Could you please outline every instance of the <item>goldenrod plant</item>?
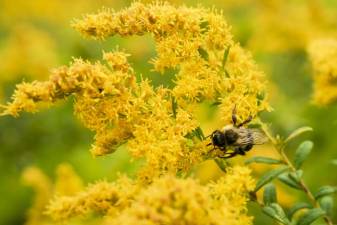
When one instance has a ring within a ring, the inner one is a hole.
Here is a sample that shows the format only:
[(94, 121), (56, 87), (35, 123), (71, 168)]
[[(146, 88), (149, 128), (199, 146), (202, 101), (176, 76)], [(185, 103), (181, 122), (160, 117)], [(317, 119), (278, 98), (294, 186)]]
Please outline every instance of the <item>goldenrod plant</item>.
[[(266, 125), (259, 118), (260, 113), (270, 111), (266, 77), (253, 60), (251, 54), (234, 41), (230, 28), (221, 11), (201, 7), (174, 6), (168, 3), (156, 2), (149, 4), (134, 2), (127, 8), (117, 11), (105, 8), (98, 12), (73, 21), (71, 25), (85, 37), (101, 41), (116, 35), (124, 38), (135, 36), (149, 35), (154, 39), (156, 54), (149, 62), (152, 66), (152, 70), (166, 76), (170, 70), (174, 70), (173, 87), (155, 86), (130, 63), (131, 54), (117, 47), (110, 51), (103, 51), (103, 60), (94, 62), (76, 57), (68, 66), (61, 66), (53, 70), (46, 81), (23, 82), (18, 84), (10, 102), (2, 106), (1, 116), (20, 116), (24, 111), (33, 113), (67, 99), (74, 100), (74, 113), (84, 126), (93, 131), (95, 136), (90, 152), (95, 158), (117, 153), (116, 149), (127, 149), (132, 158), (142, 163), (134, 179), (123, 175), (115, 181), (98, 181), (84, 188), (81, 180), (66, 163), (58, 168), (58, 180), (54, 186), (43, 173), (34, 167), (24, 173), (24, 180), (35, 188), (39, 194), (28, 216), (27, 224), (37, 224), (39, 220), (49, 223), (118, 224), (228, 224), (236, 225), (253, 224), (254, 215), (248, 213), (247, 202), (256, 201), (264, 213), (280, 224), (310, 224), (322, 217), (326, 223), (331, 225), (332, 195), (337, 190), (333, 186), (323, 186), (315, 195), (303, 180), (301, 166), (314, 145), (308, 140), (299, 146), (292, 164), (284, 150), (289, 142), (311, 128), (304, 128), (297, 130), (285, 139), (273, 136)], [(248, 132), (252, 125), (271, 141), (270, 150), (276, 149), (280, 158), (254, 157), (247, 160), (247, 164), (254, 162), (279, 165), (255, 180), (251, 175), (251, 169), (234, 161), (229, 164), (227, 150), (214, 142), (212, 132), (232, 123), (239, 124), (238, 130)], [(271, 182), (276, 178), (296, 189), (303, 191), (308, 198), (308, 203), (297, 203), (286, 212), (277, 200), (275, 187)], [(202, 184), (192, 173), (198, 165), (207, 160), (214, 160), (223, 172), (221, 178)], [(214, 112), (217, 125), (209, 128), (199, 120), (198, 111), (203, 106)], [(263, 201), (257, 197), (257, 192), (264, 187)], [(252, 123), (247, 125), (252, 118)]]
[(85, 16), (82, 20), (75, 20), (73, 26), (81, 32), (95, 38), (104, 38), (118, 33), (122, 36), (139, 35), (148, 32), (152, 34), (156, 42), (157, 57), (151, 60), (154, 65), (154, 70), (164, 73), (165, 69), (173, 67), (178, 70), (174, 88), (170, 89), (162, 87), (154, 88), (149, 82), (136, 73), (127, 60), (128, 54), (119, 50), (103, 53), (104, 61), (93, 63), (80, 59), (75, 59), (71, 65), (58, 68), (53, 71), (48, 81), (19, 84), (13, 96), (13, 101), (4, 107), (3, 115), (9, 114), (17, 117), (21, 111), (36, 112), (40, 103), (52, 104), (71, 95), (75, 95), (75, 114), (87, 127), (95, 132), (95, 142), (91, 150), (94, 157), (114, 152), (117, 147), (127, 142), (128, 149), (134, 158), (146, 157), (146, 165), (141, 172), (142, 179), (149, 180), (165, 172), (186, 172), (194, 164), (201, 161), (203, 156), (208, 153), (200, 126), (194, 115), (195, 105), (206, 100), (218, 105), (219, 113), (223, 124), (230, 122), (233, 106), (237, 104), (238, 121), (242, 121), (250, 115), (255, 117), (258, 112), (269, 108), (266, 98), (265, 81), (263, 74), (257, 67), (249, 54), (233, 41), (228, 26), (218, 12), (201, 8), (175, 7), (168, 4), (157, 3), (150, 5), (135, 3), (128, 8), (116, 13), (105, 10), (97, 14)]

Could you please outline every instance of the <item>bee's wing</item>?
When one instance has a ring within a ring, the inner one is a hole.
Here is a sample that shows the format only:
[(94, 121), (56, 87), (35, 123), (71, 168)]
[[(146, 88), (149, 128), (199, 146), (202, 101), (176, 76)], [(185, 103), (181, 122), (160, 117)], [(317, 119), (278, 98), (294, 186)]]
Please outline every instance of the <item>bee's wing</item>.
[(245, 145), (250, 144), (259, 145), (268, 142), (268, 138), (266, 136), (261, 130), (257, 129), (242, 128), (238, 128), (237, 131), (237, 132), (239, 136), (236, 142), (236, 145)]

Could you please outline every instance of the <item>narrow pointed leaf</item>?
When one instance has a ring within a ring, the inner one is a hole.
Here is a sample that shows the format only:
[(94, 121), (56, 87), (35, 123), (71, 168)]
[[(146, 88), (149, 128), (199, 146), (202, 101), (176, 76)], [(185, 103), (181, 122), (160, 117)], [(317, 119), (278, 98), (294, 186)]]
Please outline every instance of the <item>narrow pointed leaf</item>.
[(313, 142), (309, 141), (305, 141), (300, 144), (300, 145), (297, 149), (295, 154), (294, 163), (295, 166), (297, 170), (298, 169), (302, 166), (303, 163), (310, 153), (313, 147)]
[(305, 213), (304, 214), (299, 220), (297, 224), (300, 225), (308, 225), (312, 223), (320, 217), (324, 215), (325, 215), (325, 213), (322, 209), (318, 208), (314, 208), (309, 210)]
[(280, 160), (266, 157), (259, 156), (255, 156), (250, 158), (245, 161), (245, 164), (257, 163), (270, 164), (280, 164), (284, 163)]
[(201, 33), (206, 33), (209, 29), (209, 22), (208, 21), (204, 21), (200, 23)]
[(217, 101), (211, 104), (212, 107), (215, 106), (221, 105), (221, 101)]
[(275, 203), (272, 203), (271, 205), (263, 207), (262, 212), (274, 219), (283, 224), (290, 224), (290, 223), (285, 214), (281, 206)]
[(289, 176), (290, 180), (291, 179), (296, 183), (300, 183), (301, 178), (303, 174), (303, 171), (302, 170), (298, 170), (295, 172), (290, 172), (288, 176)]
[(337, 188), (336, 187), (328, 186), (324, 186), (322, 187), (321, 187), (315, 195), (314, 195), (316, 199), (318, 199), (327, 195), (333, 194), (333, 193), (337, 192)]
[(229, 164), (226, 160), (218, 158), (215, 158), (214, 160), (220, 169), (224, 172), (226, 172), (226, 170)]
[(302, 189), (300, 185), (296, 182), (290, 178), (288, 173), (285, 173), (278, 176), (278, 178), (279, 180), (290, 187), (300, 190)]
[(198, 51), (201, 57), (202, 58), (207, 61), (208, 61), (209, 57), (208, 52), (204, 49), (200, 47), (199, 46)]
[(176, 100), (175, 97), (172, 96), (171, 100), (172, 108), (173, 117), (176, 118), (177, 113), (177, 109), (178, 105)]
[(297, 203), (289, 209), (288, 214), (288, 218), (291, 219), (296, 212), (302, 209), (309, 208), (307, 209), (311, 209), (313, 207), (308, 203), (302, 202), (298, 202), (300, 203)]
[(283, 209), (280, 205), (276, 203), (272, 203), (271, 205), (272, 209), (273, 207), (277, 213), (277, 214), (281, 219), (282, 217), (282, 222), (283, 220), (285, 224), (289, 224), (290, 222), (287, 217)]
[(267, 205), (274, 203), (277, 203), (277, 198), (276, 189), (274, 185), (275, 184), (270, 183), (268, 184), (264, 187), (264, 194), (263, 196), (264, 204)]
[(262, 208), (263, 213), (264, 213), (270, 217), (277, 220), (278, 221), (282, 223), (284, 222), (278, 217), (278, 216), (275, 210), (270, 206), (266, 206)]
[(328, 216), (331, 216), (333, 212), (333, 208), (334, 200), (332, 197), (333, 196), (325, 196), (321, 198), (320, 197), (319, 203), (321, 208), (325, 211)]
[(201, 140), (201, 141), (205, 139), (205, 137), (201, 128), (199, 127), (198, 127), (192, 131), (192, 135), (196, 137), (200, 140)]
[(285, 139), (285, 143), (286, 143), (298, 136), (306, 132), (309, 132), (314, 130), (310, 127), (306, 126), (304, 127), (299, 128), (294, 131)]
[(268, 183), (281, 174), (287, 171), (290, 168), (287, 166), (281, 166), (281, 167), (274, 169), (266, 173), (258, 180), (254, 191), (256, 192), (257, 191), (264, 185)]
[(222, 63), (222, 68), (224, 68), (227, 62), (229, 54), (230, 48), (232, 46), (229, 46), (224, 52)]

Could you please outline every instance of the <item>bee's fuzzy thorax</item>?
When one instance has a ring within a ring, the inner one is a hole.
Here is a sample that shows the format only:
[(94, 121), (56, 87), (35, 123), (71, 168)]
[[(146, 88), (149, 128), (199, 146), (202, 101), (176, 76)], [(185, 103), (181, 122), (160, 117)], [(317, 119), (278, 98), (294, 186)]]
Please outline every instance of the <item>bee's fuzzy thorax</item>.
[(231, 125), (227, 125), (222, 128), (222, 131), (225, 132), (226, 131), (234, 128), (234, 126), (230, 124)]

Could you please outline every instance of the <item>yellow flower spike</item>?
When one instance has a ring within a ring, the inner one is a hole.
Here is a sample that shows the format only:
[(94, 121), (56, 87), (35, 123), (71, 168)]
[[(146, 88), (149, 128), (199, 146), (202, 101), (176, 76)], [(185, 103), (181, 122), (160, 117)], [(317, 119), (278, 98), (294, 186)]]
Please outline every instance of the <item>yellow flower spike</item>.
[(63, 163), (63, 164), (58, 165), (56, 172), (57, 178), (55, 182), (55, 191), (57, 195), (63, 196), (68, 195), (72, 195), (76, 193), (81, 191), (83, 188), (83, 183), (80, 177), (76, 174), (71, 165), (67, 163)]
[(35, 225), (40, 224), (40, 222), (46, 219), (46, 216), (42, 215), (41, 212), (44, 211), (45, 207), (52, 196), (52, 184), (48, 177), (39, 169), (35, 167), (29, 167), (24, 170), (22, 176), (22, 180), (25, 185), (30, 186), (34, 189), (35, 193), (34, 203), (28, 211), (26, 220), (25, 225)]
[(265, 96), (265, 82), (263, 73), (259, 71), (249, 54), (233, 41), (230, 29), (223, 17), (222, 13), (212, 9), (185, 7), (187, 6), (175, 7), (167, 3), (145, 4), (136, 1), (129, 7), (118, 12), (106, 9), (97, 14), (87, 15), (83, 19), (74, 21), (73, 26), (84, 35), (101, 40), (114, 35), (127, 36), (149, 33), (154, 37), (157, 56), (151, 60), (156, 71), (163, 72), (170, 68), (176, 69), (177, 73), (174, 79), (175, 85), (172, 89), (151, 86), (148, 80), (142, 79), (137, 82), (136, 75), (127, 59), (128, 54), (117, 49), (103, 54), (104, 63), (99, 62), (93, 63), (76, 58), (69, 66), (55, 69), (48, 81), (18, 85), (12, 101), (6, 107), (3, 113), (16, 116), (22, 111), (37, 111), (40, 102), (52, 103), (71, 95), (75, 97), (75, 115), (91, 130), (95, 132), (95, 139), (91, 151), (94, 157), (114, 152), (124, 142), (132, 157), (145, 159), (145, 163), (139, 175), (139, 179), (147, 183), (156, 177), (166, 173), (186, 172), (203, 159), (209, 150), (206, 146), (193, 106), (203, 101), (220, 104), (218, 112), (222, 121), (218, 128), (229, 122), (234, 105), (237, 105), (238, 122), (245, 120), (249, 115), (255, 116), (261, 111), (268, 109), (268, 103)]
[[(176, 8), (166, 3), (158, 3), (150, 5), (146, 5), (136, 2), (128, 8), (119, 12), (104, 11), (95, 15), (89, 15), (75, 22), (73, 26), (82, 33), (93, 38), (104, 38), (118, 34), (122, 36), (127, 36), (146, 33), (152, 33), (155, 37), (157, 54), (157, 58), (151, 60), (154, 65), (154, 69), (161, 72), (170, 67), (175, 68), (179, 67), (179, 71), (176, 76), (176, 85), (172, 92), (178, 100), (200, 101), (206, 99), (215, 101), (219, 98), (222, 98), (235, 90), (235, 96), (242, 97), (247, 95), (252, 97), (242, 103), (248, 112), (243, 115), (250, 114), (255, 115), (260, 111), (267, 109), (267, 105), (262, 103), (266, 100), (257, 101), (256, 96), (264, 92), (265, 86), (263, 80), (264, 74), (257, 69), (249, 54), (233, 43), (229, 27), (223, 19), (221, 14), (214, 10), (208, 10), (201, 8), (189, 8), (184, 6)], [(235, 102), (224, 101), (228, 109), (221, 115), (228, 115)], [(224, 55), (230, 47), (228, 62), (224, 62)], [(238, 107), (241, 113), (244, 107)], [(97, 30), (96, 34), (91, 30)], [(239, 120), (245, 120), (239, 116)], [(228, 122), (226, 117), (223, 121)]]
[(88, 187), (85, 191), (71, 197), (59, 197), (50, 202), (46, 213), (56, 220), (66, 220), (80, 215), (84, 216), (94, 212), (100, 212), (105, 218), (104, 224), (147, 224), (175, 224), (179, 223), (184, 224), (208, 224), (247, 225), (252, 224), (252, 217), (248, 216), (246, 206), (248, 192), (252, 190), (255, 186), (254, 182), (250, 176), (250, 170), (244, 167), (235, 167), (226, 174), (219, 181), (206, 185), (202, 185), (197, 181), (191, 178), (181, 179), (168, 175), (154, 179), (152, 183), (145, 187), (142, 183), (135, 183), (124, 177), (119, 178), (115, 183), (109, 183), (102, 181)]
[(318, 40), (312, 41), (308, 47), (308, 51), (311, 61), (313, 69), (314, 89), (313, 99), (316, 104), (321, 105), (327, 105), (332, 103), (337, 100), (337, 87), (336, 83), (337, 79), (337, 39), (320, 39)]
[[(113, 208), (124, 207), (129, 204), (123, 201), (128, 201), (128, 198), (125, 199), (126, 196), (132, 196), (134, 190), (124, 185), (121, 187), (115, 184), (109, 183), (105, 181), (101, 181), (90, 186), (84, 191), (72, 196), (59, 196), (52, 200), (48, 206), (46, 212), (46, 214), (51, 216), (54, 220), (65, 220), (77, 216), (83, 216), (88, 215), (92, 212), (96, 212), (106, 214), (109, 212), (113, 211)], [(132, 194), (124, 193), (126, 191), (120, 191), (120, 188), (129, 188), (125, 190)], [(122, 184), (125, 184), (125, 180), (124, 179)], [(120, 196), (124, 194), (124, 196)]]

